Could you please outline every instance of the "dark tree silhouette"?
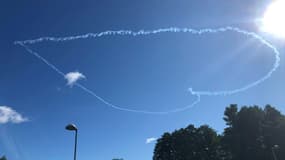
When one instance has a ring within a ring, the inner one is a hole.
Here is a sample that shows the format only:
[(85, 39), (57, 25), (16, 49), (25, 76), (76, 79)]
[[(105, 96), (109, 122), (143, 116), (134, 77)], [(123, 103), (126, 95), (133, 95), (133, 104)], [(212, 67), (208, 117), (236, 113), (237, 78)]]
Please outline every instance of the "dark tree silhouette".
[[(237, 105), (231, 105), (226, 108), (224, 115), (225, 115), (224, 119), (228, 127), (224, 131), (224, 135), (222, 139), (223, 144), (225, 149), (231, 152), (233, 160), (251, 160), (253, 159), (264, 160), (273, 159), (273, 150), (278, 158), (279, 159), (284, 159), (285, 143), (285, 124), (285, 117), (281, 113), (271, 106), (267, 105), (263, 110), (257, 106), (245, 107), (247, 106), (242, 107), (238, 112)], [(279, 147), (273, 147), (277, 145)]]
[(277, 160), (281, 160), (285, 159), (285, 116), (279, 111), (267, 104), (264, 109), (257, 106), (245, 106), (238, 109), (238, 105), (231, 105), (225, 109), (223, 120), (224, 119), (227, 125), (222, 135), (218, 135), (213, 129), (206, 125), (195, 128), (194, 125), (189, 125), (188, 127), (177, 130), (172, 133), (164, 133), (162, 137), (157, 142), (154, 151), (153, 160), (254, 160), (273, 160), (275, 155)]
[(158, 139), (157, 143), (155, 147), (153, 159), (156, 160), (197, 160), (201, 159), (206, 160), (217, 160), (221, 158), (224, 152), (220, 152), (221, 150), (221, 146), (219, 146), (220, 138), (214, 130), (209, 127), (205, 125), (195, 129), (194, 125), (189, 125), (188, 127), (177, 130), (172, 133), (164, 133), (162, 137)]

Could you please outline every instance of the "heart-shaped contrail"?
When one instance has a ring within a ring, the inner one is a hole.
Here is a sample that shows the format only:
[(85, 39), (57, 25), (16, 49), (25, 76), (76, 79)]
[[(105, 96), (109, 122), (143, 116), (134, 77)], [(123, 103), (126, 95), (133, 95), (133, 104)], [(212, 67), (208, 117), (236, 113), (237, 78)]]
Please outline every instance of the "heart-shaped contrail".
[(276, 47), (259, 35), (253, 32), (250, 32), (236, 27), (226, 26), (228, 27), (212, 28), (197, 29), (189, 28), (177, 28), (179, 27), (162, 28), (154, 30), (146, 30), (134, 31), (130, 30), (106, 31), (98, 33), (89, 33), (81, 35), (62, 37), (41, 37), (37, 39), (28, 40), (20, 41), (16, 41), (13, 43), (21, 46), (25, 48), (27, 52), (33, 55), (39, 59), (47, 65), (52, 69), (65, 78), (67, 76), (60, 69), (43, 57), (38, 53), (32, 50), (28, 45), (29, 45), (46, 41), (60, 42), (91, 38), (97, 38), (105, 36), (146, 36), (154, 34), (164, 33), (168, 32), (175, 33), (188, 33), (197, 35), (208, 34), (218, 34), (224, 32), (235, 32), (255, 39), (259, 41), (259, 42), (273, 51), (275, 55), (275, 62), (271, 69), (262, 77), (257, 80), (242, 87), (235, 89), (231, 90), (215, 91), (203, 91), (195, 90), (189, 87), (189, 91), (191, 95), (196, 96), (196, 100), (191, 104), (185, 107), (180, 108), (172, 110), (164, 111), (157, 111), (159, 112), (143, 110), (130, 109), (131, 107), (118, 106), (106, 100), (98, 95), (93, 91), (85, 86), (77, 82), (74, 84), (89, 94), (95, 97), (106, 105), (118, 110), (132, 112), (148, 114), (166, 114), (184, 111), (191, 108), (200, 102), (202, 96), (226, 96), (231, 95), (245, 91), (260, 84), (271, 77), (274, 71), (276, 71), (280, 64), (280, 53)]

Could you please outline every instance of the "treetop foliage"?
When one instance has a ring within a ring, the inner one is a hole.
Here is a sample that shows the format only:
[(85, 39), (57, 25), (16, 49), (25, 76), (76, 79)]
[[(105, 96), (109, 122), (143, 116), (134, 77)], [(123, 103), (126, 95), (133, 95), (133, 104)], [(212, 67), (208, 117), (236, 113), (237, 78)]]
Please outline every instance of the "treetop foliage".
[(190, 125), (185, 128), (182, 128), (171, 133), (164, 133), (160, 139), (158, 139), (154, 152), (153, 159), (156, 160), (232, 160), (250, 160), (254, 159), (259, 160), (266, 160), (273, 159), (273, 154), (275, 154), (278, 159), (285, 159), (285, 116), (281, 114), (282, 113), (270, 105), (266, 105), (263, 109), (257, 106), (244, 106), (239, 109), (237, 105), (233, 104), (225, 108), (224, 116), (223, 118), (227, 126), (224, 130), (223, 134), (219, 135), (210, 127), (206, 125), (203, 125), (197, 128), (193, 125)]

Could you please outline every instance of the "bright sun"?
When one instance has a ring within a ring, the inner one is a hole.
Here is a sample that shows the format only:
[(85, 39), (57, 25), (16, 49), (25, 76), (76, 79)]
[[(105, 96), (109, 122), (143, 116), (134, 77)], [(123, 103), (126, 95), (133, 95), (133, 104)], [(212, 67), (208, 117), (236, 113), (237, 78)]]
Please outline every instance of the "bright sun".
[(276, 36), (285, 38), (285, 0), (276, 0), (271, 4), (269, 5), (262, 19), (262, 28), (261, 26), (262, 31), (270, 33), (275, 35)]

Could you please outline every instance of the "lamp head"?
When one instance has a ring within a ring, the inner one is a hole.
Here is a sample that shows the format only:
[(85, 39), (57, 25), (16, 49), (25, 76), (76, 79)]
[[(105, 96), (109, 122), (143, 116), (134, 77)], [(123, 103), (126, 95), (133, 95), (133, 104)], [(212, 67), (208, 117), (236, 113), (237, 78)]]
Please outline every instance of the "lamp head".
[(67, 130), (73, 131), (77, 131), (78, 130), (76, 126), (73, 124), (69, 124), (64, 128)]
[(273, 145), (274, 150), (275, 149), (279, 149), (279, 145)]

